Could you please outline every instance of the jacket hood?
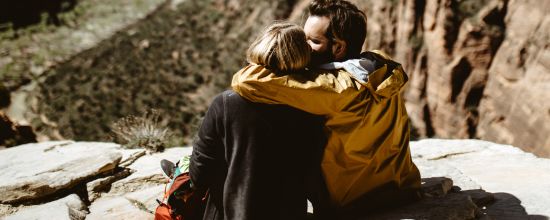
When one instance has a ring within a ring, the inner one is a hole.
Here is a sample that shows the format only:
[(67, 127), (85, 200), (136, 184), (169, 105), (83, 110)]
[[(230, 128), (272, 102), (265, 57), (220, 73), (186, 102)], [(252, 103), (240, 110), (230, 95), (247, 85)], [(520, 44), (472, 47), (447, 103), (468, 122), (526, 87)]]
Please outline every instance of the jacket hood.
[(335, 62), (324, 64), (318, 67), (321, 69), (332, 70), (342, 69), (349, 73), (369, 89), (373, 93), (381, 96), (388, 97), (400, 92), (402, 87), (406, 84), (408, 78), (402, 69), (401, 65), (393, 60), (381, 51), (370, 51), (363, 53), (359, 59), (352, 59), (341, 62)]
[(368, 82), (368, 78), (369, 74), (375, 70), (374, 61), (364, 58), (359, 59), (352, 59), (341, 62), (333, 62), (324, 64), (318, 67), (321, 69), (332, 70), (339, 69), (343, 69), (348, 72), (352, 75), (357, 79), (364, 83)]

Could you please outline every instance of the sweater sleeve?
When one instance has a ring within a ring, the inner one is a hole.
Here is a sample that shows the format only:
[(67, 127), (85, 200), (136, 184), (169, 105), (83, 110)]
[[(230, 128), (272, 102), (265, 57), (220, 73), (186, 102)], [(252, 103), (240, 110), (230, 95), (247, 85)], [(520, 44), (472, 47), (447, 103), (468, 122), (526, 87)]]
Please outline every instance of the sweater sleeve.
[(249, 65), (238, 72), (233, 76), (232, 85), (233, 90), (250, 101), (269, 104), (285, 104), (310, 113), (320, 115), (331, 115), (338, 112), (344, 111), (346, 107), (361, 95), (360, 91), (361, 85), (357, 82), (345, 71), (318, 71), (280, 76), (258, 65)]
[(190, 165), (189, 169), (191, 180), (194, 186), (200, 188), (209, 186), (214, 182), (213, 177), (217, 176), (216, 174), (220, 172), (220, 168), (223, 164), (223, 148), (224, 148), (222, 140), (223, 116), (223, 93), (214, 99), (207, 112), (203, 120), (199, 130), (198, 135), (195, 139), (193, 145), (193, 149), (190, 161)]

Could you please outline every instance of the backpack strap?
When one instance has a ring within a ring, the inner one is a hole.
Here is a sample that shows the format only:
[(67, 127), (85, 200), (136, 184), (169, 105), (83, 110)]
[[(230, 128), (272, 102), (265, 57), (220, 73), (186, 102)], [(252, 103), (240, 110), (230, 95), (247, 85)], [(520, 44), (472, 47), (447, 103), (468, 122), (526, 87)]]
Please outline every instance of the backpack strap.
[(173, 193), (183, 185), (185, 184), (189, 184), (190, 182), (190, 176), (188, 171), (177, 176), (173, 179), (168, 191), (165, 190), (165, 193), (164, 198), (168, 198), (169, 195)]

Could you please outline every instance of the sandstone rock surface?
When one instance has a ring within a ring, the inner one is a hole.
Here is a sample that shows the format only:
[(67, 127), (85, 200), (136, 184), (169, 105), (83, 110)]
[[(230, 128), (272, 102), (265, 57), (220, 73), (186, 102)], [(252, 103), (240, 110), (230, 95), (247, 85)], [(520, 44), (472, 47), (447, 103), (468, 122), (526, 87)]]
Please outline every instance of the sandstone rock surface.
[[(530, 153), (526, 153), (515, 147), (508, 145), (502, 145), (480, 140), (448, 140), (429, 139), (411, 142), (411, 150), (414, 162), (418, 164), (423, 178), (434, 174), (430, 172), (436, 167), (445, 166), (453, 168), (447, 173), (439, 171), (435, 174), (454, 179), (461, 179), (465, 177), (455, 177), (454, 173), (458, 173), (469, 178), (468, 182), (456, 184), (464, 191), (481, 189), (494, 194), (495, 200), (494, 204), (487, 206), (487, 214), (495, 219), (511, 219), (520, 217), (524, 218), (536, 216), (543, 216), (550, 217), (550, 160), (537, 157)], [(426, 160), (432, 164), (425, 164)]]
[[(4, 172), (0, 175), (1, 185), (0, 218), (15, 219), (150, 219), (157, 205), (156, 199), (161, 200), (167, 178), (163, 176), (159, 160), (166, 159), (176, 162), (182, 157), (191, 153), (191, 147), (170, 148), (161, 153), (149, 154), (143, 149), (123, 149), (120, 145), (112, 143), (59, 141), (34, 144), (26, 144), (0, 151), (0, 167)], [(89, 201), (90, 205), (84, 205), (83, 201)], [(54, 211), (50, 211), (51, 207), (56, 207)], [(68, 194), (74, 192), (79, 194)], [(64, 196), (65, 198), (55, 199)]]
[(542, 1), (530, 0), (526, 1), (512, 0), (508, 2), (508, 12), (505, 18), (506, 26), (506, 35), (502, 44), (495, 56), (489, 70), (489, 76), (483, 98), (480, 104), (480, 118), (477, 135), (481, 138), (496, 142), (506, 143), (517, 146), (541, 156), (550, 157), (550, 104), (550, 61), (550, 14), (550, 1)]
[(0, 188), (0, 203), (17, 203), (35, 200), (51, 195), (62, 190), (70, 188), (84, 182), (89, 178), (112, 171), (122, 159), (122, 154), (112, 148), (116, 144), (85, 142), (77, 143), (69, 141), (62, 141), (58, 142), (49, 142), (34, 144), (28, 144), (0, 151)]
[(86, 206), (76, 194), (72, 194), (64, 198), (48, 203), (34, 206), (26, 207), (19, 209), (17, 213), (5, 217), (2, 219), (9, 220), (36, 219), (44, 219), (67, 220), (76, 220), (83, 219), (86, 215)]
[[(411, 204), (377, 213), (367, 213), (357, 219), (547, 219), (550, 215), (550, 172), (550, 159), (542, 159), (511, 146), (476, 140), (455, 140), (427, 139), (410, 143), (414, 162), (418, 165), (422, 176), (423, 199)], [(5, 158), (17, 163), (31, 153), (44, 156), (55, 150), (57, 161), (47, 160), (39, 169), (48, 170), (55, 166), (70, 170), (62, 165), (73, 164), (65, 161), (88, 160), (82, 154), (102, 158), (98, 155), (116, 155), (113, 161), (121, 161), (111, 167), (109, 161), (102, 164), (109, 164), (110, 171), (103, 174), (80, 179), (79, 188), (64, 188), (60, 192), (20, 201), (25, 201), (36, 204), (7, 204), (3, 200), (0, 205), (0, 218), (15, 219), (151, 219), (157, 204), (156, 199), (162, 199), (164, 186), (167, 180), (163, 175), (159, 165), (161, 159), (176, 161), (186, 155), (190, 155), (192, 148), (188, 147), (168, 148), (164, 153), (146, 154), (144, 150), (136, 149), (132, 150), (122, 149), (118, 144), (63, 141), (23, 145), (0, 151), (2, 170), (10, 171)], [(26, 184), (8, 191), (2, 190), (2, 196), (11, 195), (11, 191), (25, 192)], [(72, 176), (87, 176), (74, 173), (94, 173), (82, 168), (66, 175), (68, 180)], [(21, 173), (7, 172), (0, 177), (17, 179)], [(39, 179), (42, 184), (46, 183), (43, 176)], [(21, 154), (13, 154), (18, 147)], [(27, 168), (12, 164), (14, 168)], [(58, 183), (50, 182), (49, 184), (64, 185)], [(89, 205), (85, 205), (84, 201), (90, 201)]]

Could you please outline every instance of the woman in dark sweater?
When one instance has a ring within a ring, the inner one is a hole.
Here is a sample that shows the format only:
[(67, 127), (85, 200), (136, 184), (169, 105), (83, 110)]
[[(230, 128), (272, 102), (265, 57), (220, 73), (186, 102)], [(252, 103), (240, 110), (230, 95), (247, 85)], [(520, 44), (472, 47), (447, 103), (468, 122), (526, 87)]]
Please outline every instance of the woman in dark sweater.
[[(232, 91), (226, 91), (215, 98), (206, 114), (193, 147), (189, 170), (194, 187), (202, 187), (209, 188), (209, 196), (204, 219), (304, 219), (306, 215), (306, 175), (318, 175), (319, 166), (324, 139), (322, 118), (284, 105), (269, 105), (250, 102)], [(311, 51), (303, 31), (299, 26), (288, 23), (275, 23), (266, 29), (252, 45), (247, 52), (248, 62), (264, 66), (268, 69), (279, 74), (298, 73), (304, 70), (310, 59)]]

